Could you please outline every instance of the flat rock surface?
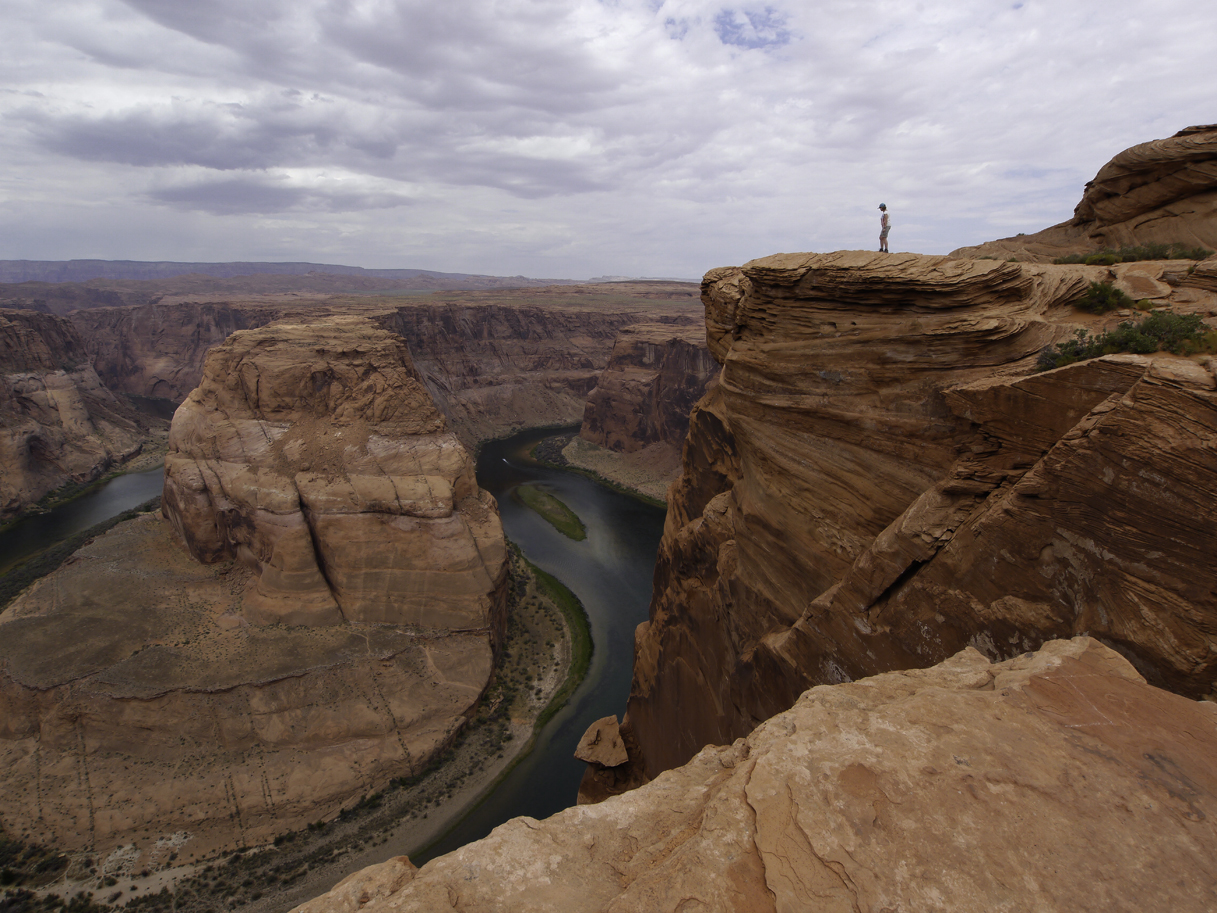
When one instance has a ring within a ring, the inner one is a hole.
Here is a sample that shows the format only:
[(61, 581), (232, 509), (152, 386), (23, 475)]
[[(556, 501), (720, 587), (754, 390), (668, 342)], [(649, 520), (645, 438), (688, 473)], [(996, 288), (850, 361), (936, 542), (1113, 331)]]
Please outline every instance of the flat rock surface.
[(1217, 708), (1152, 688), (1116, 653), (1084, 637), (993, 665), (972, 648), (931, 669), (884, 674), (850, 684), (814, 687), (786, 710), (730, 746), (706, 748), (688, 763), (629, 793), (562, 812), (544, 821), (514, 818), (489, 836), (415, 870), (401, 858), (367, 870), (298, 910), (402, 911), (643, 911), (690, 909), (717, 911), (914, 911), (1137, 910), (1208, 911), (1217, 905), (1217, 778), (1211, 761), (1217, 748)]

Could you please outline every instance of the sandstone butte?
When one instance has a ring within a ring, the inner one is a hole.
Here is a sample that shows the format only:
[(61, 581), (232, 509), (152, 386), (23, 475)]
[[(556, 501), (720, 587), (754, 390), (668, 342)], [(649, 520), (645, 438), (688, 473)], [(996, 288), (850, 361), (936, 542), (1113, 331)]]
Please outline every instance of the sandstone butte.
[(147, 858), (170, 846), (183, 860), (262, 841), (332, 814), (395, 777), (419, 772), (455, 735), (485, 688), (505, 624), (506, 548), (495, 502), (476, 486), (472, 460), (435, 408), (400, 338), (356, 317), (339, 317), (309, 325), (286, 323), (235, 333), (208, 355), (201, 383), (178, 410), (170, 434), (162, 518), (150, 515), (119, 527), (78, 552), (71, 563), (25, 592), (0, 617), (0, 818), (27, 826), (31, 839), (101, 852), (144, 834), (156, 836)]
[(0, 310), (0, 521), (7, 520), (44, 495), (67, 484), (92, 482), (113, 466), (139, 453), (146, 443), (164, 436), (163, 423), (140, 414), (125, 400), (116, 396), (102, 383), (91, 364), (84, 340), (67, 319), (30, 311)]
[(469, 913), (615, 913), (690, 910), (790, 913), (797, 911), (1005, 911), (1165, 910), (1198, 913), (1217, 907), (1213, 826), (1217, 808), (1217, 707), (1152, 688), (1119, 653), (1081, 636), (994, 665), (972, 647), (930, 669), (885, 674), (852, 683), (811, 688), (795, 704), (729, 745), (704, 747), (693, 759), (629, 793), (563, 811), (543, 821), (516, 817), (482, 839), (415, 869), (404, 856), (358, 872), (296, 913), (431, 913), (440, 909)]

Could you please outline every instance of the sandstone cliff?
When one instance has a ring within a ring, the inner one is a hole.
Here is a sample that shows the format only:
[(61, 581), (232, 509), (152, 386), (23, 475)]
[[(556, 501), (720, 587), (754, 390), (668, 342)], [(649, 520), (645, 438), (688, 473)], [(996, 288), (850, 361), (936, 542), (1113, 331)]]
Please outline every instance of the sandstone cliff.
[(505, 626), (506, 549), (495, 503), (475, 485), (472, 462), (426, 394), (402, 340), (357, 318), (339, 318), (307, 326), (289, 323), (236, 333), (210, 353), (201, 384), (179, 409), (172, 426), (163, 504), (170, 522), (151, 516), (118, 526), (14, 601), (0, 618), (0, 819), (21, 822), (34, 839), (102, 851), (146, 833), (173, 843), (183, 859), (259, 842), (333, 814), (396, 777), (419, 773), (460, 729), (485, 688)]
[(690, 412), (718, 371), (718, 366), (706, 348), (704, 328), (646, 324), (627, 327), (617, 336), (607, 365), (587, 399), (580, 434), (584, 439), (618, 452), (631, 453), (659, 442), (678, 449), (687, 435)]
[(630, 793), (593, 805), (568, 809), (544, 821), (515, 818), (485, 838), (416, 869), (403, 856), (357, 873), (327, 894), (296, 909), (301, 913), (380, 913), (384, 911), (616, 911), (913, 911), (1137, 910), (1208, 911), (1217, 903), (1217, 844), (1209, 820), (1217, 811), (1217, 782), (1211, 761), (1217, 746), (1217, 707), (1153, 689), (1116, 653), (1080, 637), (995, 666), (971, 648), (931, 670), (884, 674), (851, 684), (812, 688), (795, 705), (729, 746), (704, 748), (691, 762)]
[(1217, 124), (1188, 127), (1171, 137), (1140, 144), (1125, 150), (1107, 163), (1089, 183), (1071, 219), (1034, 234), (1017, 236), (957, 250), (952, 256), (1016, 258), (1026, 261), (1048, 261), (1065, 255), (1157, 243), (1217, 249)]
[(130, 404), (114, 395), (101, 381), (89, 361), (83, 340), (68, 320), (32, 311), (0, 310), (0, 520), (8, 519), (49, 492), (69, 483), (84, 483), (96, 479), (109, 468), (140, 452), (144, 445), (165, 435), (162, 423), (139, 414)]
[[(706, 744), (731, 742), (792, 703), (806, 687), (938, 662), (970, 644), (996, 659), (1034, 648), (1045, 639), (1089, 632), (1124, 652), (1151, 681), (1194, 696), (1210, 692), (1217, 677), (1215, 576), (1217, 459), (1209, 443), (1217, 429), (1217, 395), (1211, 366), (1171, 356), (1115, 356), (1032, 375), (1039, 348), (1094, 320), (1070, 307), (1100, 268), (1015, 264), (906, 255), (840, 254), (776, 256), (708, 273), (703, 288), (710, 348), (723, 367), (720, 382), (694, 410), (681, 479), (673, 492), (656, 571), (650, 621), (639, 628), (627, 726), (641, 746), (647, 776), (685, 762)], [(1188, 288), (1190, 306), (1208, 312), (1212, 294)]]
[(98, 375), (114, 390), (180, 402), (200, 381), (206, 352), (236, 330), (256, 328), (279, 318), (307, 322), (344, 314), (363, 315), (406, 340), (417, 371), (453, 430), (467, 447), (527, 427), (578, 423), (588, 395), (607, 363), (619, 330), (643, 320), (674, 326), (701, 326), (701, 309), (686, 284), (642, 283), (490, 293), (449, 294), (410, 302), (320, 297), (312, 299), (270, 298), (241, 302), (167, 301), (135, 307), (75, 311), (71, 317), (86, 340)]

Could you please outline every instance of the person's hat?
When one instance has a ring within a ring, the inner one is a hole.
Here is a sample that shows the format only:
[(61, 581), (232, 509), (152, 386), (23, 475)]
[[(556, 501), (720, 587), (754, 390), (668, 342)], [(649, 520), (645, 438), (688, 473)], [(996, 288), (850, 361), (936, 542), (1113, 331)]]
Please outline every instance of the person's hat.
[(885, 203), (881, 203), (878, 208), (882, 210), (884, 210), (887, 208)]

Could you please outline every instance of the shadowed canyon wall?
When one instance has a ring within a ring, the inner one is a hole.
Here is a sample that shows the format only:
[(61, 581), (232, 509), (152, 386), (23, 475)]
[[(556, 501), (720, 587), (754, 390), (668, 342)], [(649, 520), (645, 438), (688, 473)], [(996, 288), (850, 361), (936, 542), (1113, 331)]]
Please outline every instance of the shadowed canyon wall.
[(138, 453), (147, 442), (164, 434), (164, 423), (139, 414), (128, 402), (113, 395), (96, 374), (81, 336), (68, 320), (31, 311), (0, 310), (0, 520), (8, 519), (44, 495), (68, 483), (84, 483), (96, 479), (109, 468)]
[(617, 337), (607, 365), (587, 398), (580, 435), (585, 440), (622, 453), (633, 453), (658, 442), (679, 449), (687, 435), (691, 410), (718, 372), (718, 366), (706, 348), (704, 330), (701, 326), (684, 328), (667, 325), (644, 324), (624, 328)]

